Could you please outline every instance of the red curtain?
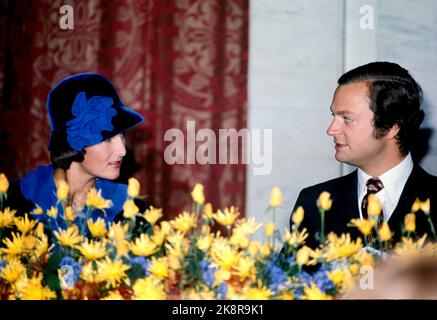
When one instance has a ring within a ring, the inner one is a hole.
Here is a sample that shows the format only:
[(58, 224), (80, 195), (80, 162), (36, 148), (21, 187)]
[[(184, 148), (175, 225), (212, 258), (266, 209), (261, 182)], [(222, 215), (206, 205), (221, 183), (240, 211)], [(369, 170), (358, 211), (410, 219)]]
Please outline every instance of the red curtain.
[[(203, 183), (208, 201), (212, 202), (214, 209), (237, 204), (244, 213), (245, 191), (245, 164), (208, 165), (194, 164), (168, 165), (164, 160), (164, 150), (170, 143), (163, 140), (165, 131), (174, 127), (186, 132), (186, 121), (195, 120), (196, 129), (210, 128), (218, 135), (218, 129), (246, 128), (247, 98), (248, 13), (248, 0), (175, 0), (57, 1), (49, 0), (17, 1), (9, 0), (0, 3), (0, 93), (1, 97), (0, 116), (0, 170), (11, 178), (17, 178), (41, 164), (49, 162), (47, 147), (50, 132), (45, 106), (47, 94), (58, 81), (71, 74), (81, 72), (101, 72), (110, 78), (118, 90), (124, 103), (144, 115), (147, 122), (127, 133), (127, 141), (131, 151), (125, 161), (131, 163), (123, 169), (124, 176), (135, 175), (142, 183), (142, 193), (147, 194), (153, 204), (163, 207), (168, 218), (191, 208), (190, 192), (196, 182)], [(74, 30), (61, 30), (59, 22), (61, 17), (60, 8), (67, 3), (74, 9)]]

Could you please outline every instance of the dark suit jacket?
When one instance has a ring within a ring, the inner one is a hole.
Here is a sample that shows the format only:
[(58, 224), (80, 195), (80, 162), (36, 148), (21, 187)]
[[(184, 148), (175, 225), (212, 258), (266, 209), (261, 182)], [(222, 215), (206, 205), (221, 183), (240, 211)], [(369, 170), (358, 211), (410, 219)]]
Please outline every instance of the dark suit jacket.
[[(355, 218), (359, 218), (359, 213), (357, 189), (357, 169), (355, 171), (345, 176), (331, 180), (306, 188), (301, 191), (296, 202), (293, 212), (297, 209), (298, 206), (302, 206), (305, 212), (302, 226), (308, 229), (310, 235), (305, 243), (311, 247), (315, 248), (318, 244), (315, 238), (316, 232), (320, 232), (321, 223), (320, 218), (320, 214), (317, 205), (317, 200), (320, 194), (324, 191), (330, 192), (333, 203), (331, 209), (325, 213), (325, 235), (332, 231), (339, 235), (342, 233), (350, 233), (353, 239), (361, 235), (357, 228), (347, 226), (351, 219)], [(388, 222), (390, 228), (394, 234), (394, 240), (397, 241), (401, 238), (401, 229), (405, 215), (409, 213), (416, 197), (423, 201), (430, 197), (431, 205), (431, 216), (435, 227), (437, 228), (437, 177), (430, 175), (419, 166), (415, 165), (405, 185), (398, 203)], [(429, 235), (428, 239), (432, 238), (431, 230), (426, 215), (421, 211), (416, 214), (416, 231), (419, 236), (425, 232)]]

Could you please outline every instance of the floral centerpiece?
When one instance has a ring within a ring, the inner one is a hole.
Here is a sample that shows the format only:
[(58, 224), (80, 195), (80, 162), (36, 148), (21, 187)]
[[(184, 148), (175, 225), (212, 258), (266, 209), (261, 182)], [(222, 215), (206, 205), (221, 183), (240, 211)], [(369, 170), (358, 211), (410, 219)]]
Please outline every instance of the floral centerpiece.
[[(197, 183), (192, 192), (193, 208), (191, 212), (183, 212), (171, 221), (162, 221), (162, 209), (151, 207), (141, 213), (133, 200), (139, 196), (140, 186), (136, 178), (129, 179), (128, 194), (123, 209), (125, 221), (107, 224), (102, 218), (94, 220), (89, 216), (93, 209), (105, 210), (111, 206), (111, 200), (102, 198), (99, 190), (92, 189), (88, 192), (84, 211), (77, 213), (66, 204), (68, 185), (64, 182), (57, 184), (57, 198), (62, 207), (62, 213), (53, 207), (45, 212), (39, 207), (23, 216), (16, 216), (15, 208), (2, 208), (9, 184), (7, 178), (0, 174), (0, 299), (298, 299), (329, 299), (341, 297), (355, 286), (362, 266), (376, 266), (382, 255), (365, 249), (368, 240), (351, 240), (350, 235), (324, 234), (323, 225), (319, 234), (320, 246), (315, 250), (304, 245), (309, 232), (301, 226), (304, 216), (304, 209), (300, 207), (291, 215), (292, 228), (281, 235), (275, 226), (275, 212), (282, 202), (282, 195), (279, 187), (272, 190), (269, 207), (273, 220), (263, 226), (253, 219), (241, 218), (237, 207), (214, 210), (205, 200), (202, 186)], [(352, 220), (351, 224), (360, 230), (366, 239), (373, 229), (377, 234), (374, 245), (387, 252), (397, 255), (423, 252), (437, 256), (437, 246), (433, 243), (425, 243), (426, 236), (415, 240), (415, 213), (420, 210), (429, 213), (429, 202), (416, 202), (410, 214), (406, 216), (402, 241), (395, 245), (390, 242), (392, 236), (387, 224), (378, 225), (379, 204), (376, 198), (370, 200), (371, 220)], [(322, 222), (332, 203), (329, 193), (322, 193), (318, 201)], [(138, 218), (145, 219), (152, 227), (139, 234), (132, 232)], [(50, 227), (50, 220), (62, 216), (64, 224), (56, 228)], [(253, 240), (253, 234), (263, 227), (265, 241)], [(31, 217), (37, 215), (46, 215), (47, 226)]]

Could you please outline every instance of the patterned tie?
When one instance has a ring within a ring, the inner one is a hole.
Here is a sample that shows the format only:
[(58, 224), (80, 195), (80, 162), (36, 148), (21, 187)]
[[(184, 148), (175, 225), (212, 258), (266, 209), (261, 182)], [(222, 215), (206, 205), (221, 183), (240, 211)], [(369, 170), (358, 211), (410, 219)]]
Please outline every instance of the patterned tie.
[[(375, 194), (384, 188), (383, 184), (379, 178), (370, 178), (366, 183), (367, 189), (367, 193), (364, 197), (362, 201), (361, 210), (362, 208), (362, 214), (364, 219), (369, 219), (368, 210), (367, 211), (368, 203), (368, 198), (370, 194)], [(380, 216), (383, 214), (382, 211)]]

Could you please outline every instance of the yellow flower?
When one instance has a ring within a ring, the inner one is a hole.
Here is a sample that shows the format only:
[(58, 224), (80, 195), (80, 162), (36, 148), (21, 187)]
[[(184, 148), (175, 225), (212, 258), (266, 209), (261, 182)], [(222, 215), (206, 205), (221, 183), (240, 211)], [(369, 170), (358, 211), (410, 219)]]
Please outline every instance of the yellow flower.
[(31, 214), (34, 215), (39, 215), (43, 214), (43, 209), (37, 204), (35, 208), (32, 210)]
[(169, 275), (169, 266), (167, 261), (166, 258), (160, 258), (156, 259), (155, 257), (152, 257), (152, 260), (149, 266), (148, 270), (155, 276), (159, 279), (162, 280), (168, 277)]
[(414, 213), (409, 213), (411, 214), (407, 214), (404, 219), (405, 227), (405, 231), (410, 232), (415, 232), (416, 226), (416, 217)]
[(376, 194), (370, 194), (368, 197), (368, 204), (367, 211), (369, 215), (370, 216), (375, 217), (379, 216), (382, 210), (380, 201)]
[(101, 190), (98, 190), (98, 191), (94, 188), (93, 188), (88, 191), (86, 198), (86, 205), (90, 207), (103, 210), (111, 207), (112, 205), (112, 201), (110, 200), (105, 200), (101, 195)]
[(9, 228), (13, 226), (15, 221), (15, 216), (16, 210), (10, 210), (10, 208), (8, 207), (3, 210), (5, 211), (0, 211), (0, 228)]
[(89, 239), (85, 239), (85, 241), (80, 245), (76, 246), (76, 247), (86, 259), (91, 260), (97, 260), (103, 257), (107, 254), (106, 246), (104, 242), (91, 240)]
[(25, 234), (32, 230), (35, 226), (37, 222), (38, 221), (33, 220), (29, 220), (28, 214), (26, 213), (24, 217), (19, 217), (15, 218), (15, 224), (18, 230), (23, 234)]
[(356, 219), (352, 219), (350, 224), (347, 225), (352, 226), (353, 226), (358, 228), (361, 233), (366, 236), (370, 235), (371, 232), (373, 227), (375, 226), (375, 222), (372, 220), (368, 220), (366, 219), (362, 220), (358, 218)]
[(129, 244), (130, 249), (133, 254), (139, 256), (149, 256), (153, 254), (159, 250), (159, 246), (158, 246), (150, 239), (149, 235), (148, 235), (144, 233), (139, 236), (141, 237), (136, 238), (134, 243)]
[(14, 283), (24, 275), (26, 270), (25, 266), (21, 263), (19, 259), (13, 258), (8, 260), (8, 263), (4, 268), (0, 269), (0, 277), (12, 284)]
[(426, 215), (429, 215), (430, 211), (430, 201), (429, 197), (426, 201), (422, 202), (421, 201), (420, 208)]
[(218, 268), (218, 269), (214, 274), (216, 280), (215, 281), (213, 285), (214, 287), (219, 285), (221, 283), (227, 281), (231, 278), (231, 273), (230, 271), (226, 269)]
[(44, 235), (44, 227), (43, 223), (39, 222), (35, 230), (35, 235), (36, 233), (37, 237), (42, 238)]
[(361, 250), (362, 246), (362, 241), (360, 237), (355, 241), (351, 240), (350, 234), (342, 234), (339, 238), (334, 232), (329, 233), (327, 238), (328, 240), (328, 244), (326, 248), (327, 249), (324, 253), (325, 258), (329, 262), (341, 258), (347, 258), (351, 256)]
[(33, 235), (28, 235), (23, 238), (23, 240), (24, 246), (26, 250), (30, 251), (34, 249), (36, 244), (37, 240)]
[(118, 241), (125, 239), (125, 233), (126, 233), (128, 229), (128, 225), (126, 224), (122, 226), (120, 221), (116, 223), (112, 223), (109, 229), (108, 236), (111, 239)]
[(251, 241), (248, 247), (248, 251), (251, 256), (253, 257), (257, 256), (257, 255), (260, 250), (261, 245), (260, 242), (256, 241)]
[(56, 298), (56, 294), (46, 287), (43, 287), (42, 282), (42, 275), (40, 275), (36, 277), (28, 280), (26, 284), (23, 287), (20, 294), (22, 299), (25, 300), (39, 300), (54, 299)]
[(231, 245), (224, 243), (220, 241), (214, 241), (211, 248), (211, 255), (214, 263), (215, 263), (222, 268), (229, 270), (231, 269), (233, 265), (237, 263), (239, 258), (239, 255), (237, 250), (231, 247)]
[(191, 193), (192, 198), (195, 203), (203, 204), (205, 200), (203, 189), (204, 189), (203, 185), (196, 183), (196, 184), (194, 187), (192, 192)]
[(302, 206), (299, 206), (293, 214), (292, 216), (292, 220), (294, 224), (299, 225), (303, 221), (304, 215), (304, 210)]
[(271, 251), (270, 247), (268, 243), (264, 243), (261, 247), (260, 251), (261, 251), (262, 256), (264, 256), (265, 257), (270, 255)]
[(46, 211), (47, 216), (52, 217), (50, 218), (56, 219), (58, 214), (58, 209), (56, 207), (52, 206), (51, 207), (51, 208)]
[(166, 299), (166, 295), (164, 285), (156, 278), (152, 276), (149, 276), (143, 279), (138, 279), (133, 286), (134, 295), (134, 299), (139, 300), (162, 300)]
[(303, 294), (304, 299), (309, 300), (330, 300), (333, 298), (332, 297), (323, 292), (312, 282), (311, 283), (310, 287), (305, 287), (304, 290), (304, 296)]
[(37, 257), (40, 257), (48, 252), (52, 249), (54, 245), (52, 245), (49, 249), (48, 244), (48, 237), (45, 235), (41, 237), (37, 241), (34, 252)]
[(74, 248), (76, 245), (82, 241), (82, 236), (80, 236), (78, 230), (77, 226), (73, 225), (66, 230), (64, 230), (60, 229), (58, 233), (58, 231), (54, 231), (54, 235), (61, 245), (68, 247)]
[(269, 222), (265, 224), (265, 235), (266, 237), (270, 237), (273, 236), (275, 229), (275, 224), (273, 222)]
[(6, 193), (9, 187), (9, 182), (5, 174), (1, 173), (0, 174), (0, 193)]
[(130, 199), (128, 200), (126, 200), (123, 206), (123, 216), (128, 219), (133, 217), (139, 212), (139, 208), (136, 205), (134, 201), (135, 200)]
[(203, 219), (207, 220), (211, 220), (213, 217), (213, 211), (211, 203), (207, 203), (204, 207), (204, 211), (202, 217)]
[(418, 211), (419, 209), (420, 211), (421, 203), (421, 202), (418, 197), (417, 199), (416, 197), (415, 201), (412, 206), (411, 211), (414, 213)]
[(321, 210), (326, 211), (330, 210), (330, 209), (332, 205), (332, 199), (330, 198), (331, 196), (329, 192), (324, 191), (324, 192), (321, 193), (317, 201), (317, 205)]
[(162, 231), (164, 235), (168, 235), (170, 232), (172, 228), (171, 225), (168, 221), (162, 221), (161, 224), (161, 231)]
[(253, 279), (255, 278), (256, 274), (255, 262), (252, 258), (246, 257), (241, 257), (236, 265), (233, 266), (234, 274), (238, 276), (240, 279), (240, 281), (244, 281), (246, 278)]
[(150, 206), (149, 209), (146, 210), (143, 215), (146, 221), (153, 225), (163, 216), (162, 209), (155, 208), (152, 206)]
[(339, 269), (334, 269), (331, 271), (329, 271), (326, 273), (329, 279), (333, 282), (335, 286), (341, 286), (345, 278), (346, 272), (347, 271), (343, 268)]
[(271, 192), (270, 199), (270, 207), (275, 208), (281, 205), (283, 200), (282, 195), (281, 189), (278, 187), (274, 187)]
[(251, 300), (268, 300), (272, 295), (272, 291), (264, 287), (260, 288), (249, 288), (245, 290), (244, 295), (244, 299)]
[(83, 266), (80, 277), (81, 278), (87, 282), (96, 282), (97, 280), (97, 270), (95, 270), (93, 266), (94, 262), (91, 261), (87, 263), (83, 265)]
[(304, 265), (308, 263), (310, 258), (311, 250), (309, 247), (305, 246), (304, 246), (298, 250), (296, 254), (296, 261), (298, 265)]
[(223, 213), (219, 208), (218, 213), (214, 214), (213, 213), (213, 218), (220, 224), (225, 226), (229, 226), (233, 224), (238, 216), (239, 216), (239, 209), (236, 207), (232, 206), (229, 208), (225, 208)]
[(64, 211), (64, 218), (66, 221), (73, 222), (76, 218), (77, 217), (73, 210), (74, 209), (70, 206), (67, 206)]
[(197, 226), (196, 221), (196, 217), (194, 213), (191, 214), (187, 212), (183, 212), (183, 213), (178, 215), (174, 220), (170, 222), (172, 226), (173, 227), (177, 230), (183, 233), (185, 233), (189, 231)]
[(0, 248), (0, 251), (8, 255), (14, 256), (15, 255), (19, 255), (23, 253), (24, 253), (25, 249), (23, 238), (19, 235), (13, 232), (12, 235), (13, 239), (7, 238), (2, 240), (4, 244), (5, 244), (7, 248)]
[(62, 180), (58, 180), (56, 184), (57, 187), (56, 196), (59, 200), (64, 201), (67, 199), (69, 192), (69, 186), (66, 181)]
[(98, 271), (97, 272), (97, 280), (107, 282), (107, 287), (114, 287), (118, 284), (122, 282), (127, 276), (125, 272), (130, 268), (129, 266), (124, 264), (122, 260), (116, 260), (114, 261), (107, 257), (106, 258), (97, 262)]
[(110, 291), (106, 297), (102, 298), (102, 300), (124, 300), (122, 296), (118, 290), (113, 290), (115, 291)]
[(154, 226), (154, 230), (153, 234), (151, 238), (152, 241), (159, 246), (163, 244), (166, 235), (162, 232), (158, 226)]
[(198, 239), (196, 245), (199, 250), (206, 251), (210, 248), (212, 241), (213, 240), (211, 235), (200, 235)]
[(249, 219), (244, 218), (237, 221), (235, 226), (233, 230), (234, 233), (239, 233), (245, 236), (249, 236), (255, 233), (262, 225), (256, 222), (254, 218), (253, 217)]
[(95, 221), (91, 220), (93, 219), (88, 219), (87, 222), (88, 228), (92, 235), (92, 236), (97, 237), (104, 237), (107, 232), (105, 224), (105, 221), (101, 218), (100, 217)]
[(379, 236), (382, 241), (389, 241), (392, 236), (392, 234), (389, 227), (387, 222), (383, 222), (383, 223), (381, 227), (378, 231)]
[(128, 188), (127, 192), (129, 197), (134, 198), (138, 196), (140, 191), (140, 185), (139, 181), (135, 178), (134, 179), (133, 177), (128, 180)]
[(307, 229), (305, 228), (301, 231), (293, 230), (290, 234), (290, 231), (286, 229), (285, 232), (284, 241), (289, 245), (293, 246), (297, 246), (303, 243), (305, 243), (304, 242), (308, 236)]
[(407, 238), (403, 237), (401, 242), (397, 244), (394, 250), (394, 251), (398, 256), (407, 258), (420, 255), (423, 254), (422, 249), (427, 236), (426, 234), (421, 237), (421, 238), (416, 241), (415, 241), (411, 238)]

